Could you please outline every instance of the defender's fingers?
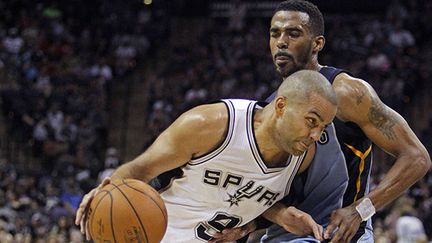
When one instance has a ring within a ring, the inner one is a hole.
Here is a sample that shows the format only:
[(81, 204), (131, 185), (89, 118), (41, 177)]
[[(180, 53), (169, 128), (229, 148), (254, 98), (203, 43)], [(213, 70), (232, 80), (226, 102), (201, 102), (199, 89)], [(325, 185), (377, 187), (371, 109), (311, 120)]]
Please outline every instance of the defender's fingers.
[(351, 240), (354, 236), (357, 231), (358, 230), (356, 230), (351, 227), (350, 227), (348, 231), (346, 232), (345, 236), (345, 240), (346, 242), (350, 242)]
[(330, 223), (327, 227), (324, 233), (324, 238), (326, 239), (330, 239), (335, 230), (339, 227), (340, 223), (340, 219), (333, 219), (333, 216), (332, 219)]
[(347, 235), (347, 228), (342, 225), (337, 229), (337, 230), (331, 240), (331, 242), (345, 242), (344, 240), (345, 238), (346, 233)]

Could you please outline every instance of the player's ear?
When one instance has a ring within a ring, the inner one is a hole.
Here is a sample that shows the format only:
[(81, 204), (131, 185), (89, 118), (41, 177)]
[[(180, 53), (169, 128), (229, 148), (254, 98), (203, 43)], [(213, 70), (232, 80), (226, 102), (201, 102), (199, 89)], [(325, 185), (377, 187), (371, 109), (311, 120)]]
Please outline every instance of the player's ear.
[(316, 36), (313, 43), (313, 49), (312, 47), (313, 53), (317, 53), (322, 50), (325, 44), (325, 40), (324, 36), (320, 35), (318, 36)]
[(275, 112), (277, 117), (282, 116), (284, 111), (285, 106), (287, 105), (287, 101), (286, 97), (282, 96), (277, 96), (275, 100)]

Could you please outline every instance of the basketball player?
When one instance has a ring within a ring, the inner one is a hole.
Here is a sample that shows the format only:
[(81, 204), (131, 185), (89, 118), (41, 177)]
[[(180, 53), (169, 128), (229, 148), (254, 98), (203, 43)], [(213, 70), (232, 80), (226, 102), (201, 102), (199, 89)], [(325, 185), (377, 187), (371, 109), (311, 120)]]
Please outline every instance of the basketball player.
[[(135, 159), (119, 167), (113, 174), (111, 179), (135, 178), (146, 182), (166, 171), (181, 166), (183, 173), (182, 178), (174, 179), (170, 185), (161, 192), (168, 212), (168, 228), (162, 242), (206, 242), (212, 239), (213, 234), (227, 228), (242, 226), (261, 214), (289, 192), (292, 180), (296, 174), (305, 170), (314, 156), (315, 146), (325, 128), (333, 119), (337, 112), (335, 92), (322, 74), (314, 71), (302, 70), (291, 75), (281, 84), (273, 101), (264, 107), (258, 102), (247, 100), (224, 100), (218, 103), (199, 106), (183, 114), (157, 138), (147, 151)], [(308, 228), (319, 240), (322, 236), (322, 228), (308, 215), (294, 208), (290, 210), (303, 216), (299, 225)], [(98, 189), (96, 188), (84, 197), (77, 214), (75, 223), (80, 224), (82, 232), (86, 223), (84, 210)]]
[[(305, 198), (296, 204), (298, 208), (310, 214), (319, 224), (328, 225), (324, 236), (332, 242), (373, 242), (372, 227), (370, 218), (378, 210), (391, 202), (427, 173), (431, 163), (428, 153), (406, 122), (399, 114), (381, 102), (373, 88), (365, 81), (354, 77), (344, 70), (327, 66), (323, 66), (318, 63), (318, 54), (325, 45), (323, 15), (313, 3), (302, 0), (288, 0), (279, 4), (271, 20), (270, 33), (270, 47), (276, 69), (284, 78), (297, 70), (306, 69), (319, 71), (331, 82), (336, 93), (338, 102), (338, 112), (334, 122), (337, 137), (334, 137), (331, 125), (325, 131), (325, 141), (337, 140), (344, 155), (349, 175), (349, 185), (343, 197), (343, 208), (335, 210), (339, 205), (340, 180), (333, 181), (332, 175), (339, 169), (328, 163), (321, 163), (325, 157), (317, 157), (308, 171), (294, 181), (292, 192), (299, 192), (294, 198)], [(372, 142), (397, 159), (380, 183), (373, 191), (369, 192), (369, 182), (372, 163)], [(286, 231), (288, 222), (279, 220), (276, 215), (283, 213), (284, 207), (276, 205), (264, 215), (273, 222), (279, 223), (282, 227), (275, 225), (271, 226), (261, 241), (265, 242), (286, 242), (300, 237)], [(253, 226), (246, 229), (225, 230), (225, 235), (218, 234), (214, 237), (220, 239), (239, 238), (228, 236), (234, 232), (234, 236), (242, 235)], [(336, 153), (334, 143), (317, 144), (317, 149), (326, 150), (328, 154)], [(302, 238), (293, 241), (317, 242), (312, 239)], [(292, 197), (284, 199), (292, 204)], [(328, 192), (334, 189), (336, 193), (328, 194)], [(346, 168), (339, 168), (340, 172)], [(274, 95), (268, 99), (274, 99)]]

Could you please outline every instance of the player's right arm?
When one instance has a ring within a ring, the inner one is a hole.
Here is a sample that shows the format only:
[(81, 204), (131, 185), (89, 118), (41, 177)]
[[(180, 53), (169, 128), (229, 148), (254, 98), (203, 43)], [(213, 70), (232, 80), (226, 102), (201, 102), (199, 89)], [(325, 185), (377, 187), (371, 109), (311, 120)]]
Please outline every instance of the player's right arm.
[(130, 178), (142, 180), (147, 183), (153, 178), (162, 173), (181, 166), (190, 161), (193, 157), (197, 157), (207, 153), (220, 145), (223, 141), (227, 130), (228, 118), (226, 107), (223, 103), (199, 106), (183, 114), (163, 132), (147, 150), (136, 158), (118, 168), (111, 177), (112, 180), (117, 179)]
[(117, 168), (110, 178), (105, 178), (100, 185), (92, 190), (84, 196), (78, 209), (76, 215), (75, 224), (80, 225), (81, 232), (89, 238), (88, 229), (85, 214), (92, 199), (98, 193), (103, 186), (110, 183), (111, 180), (129, 178), (142, 180), (147, 183), (153, 178), (164, 172), (184, 165), (194, 157), (197, 157), (207, 153), (221, 144), (225, 137), (228, 127), (228, 112), (224, 103), (217, 103), (216, 104), (204, 105), (194, 108), (184, 113), (163, 132), (146, 151), (131, 161), (124, 164)]

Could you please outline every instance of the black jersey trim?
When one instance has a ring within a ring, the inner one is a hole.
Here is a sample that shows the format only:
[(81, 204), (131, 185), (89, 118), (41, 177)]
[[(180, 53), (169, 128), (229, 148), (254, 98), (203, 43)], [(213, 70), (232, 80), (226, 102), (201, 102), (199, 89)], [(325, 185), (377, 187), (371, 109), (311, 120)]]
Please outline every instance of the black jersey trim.
[(175, 175), (168, 179), (169, 181), (166, 185), (157, 190), (159, 194), (161, 194), (167, 190), (171, 188), (175, 180), (181, 179), (185, 177), (183, 170), (184, 166), (180, 166), (182, 167), (177, 168), (181, 170), (181, 174), (179, 175)]
[(335, 77), (341, 73), (346, 73), (351, 76), (353, 75), (348, 71), (343, 69), (341, 69), (331, 66), (323, 66), (319, 71), (322, 75), (326, 77), (330, 82), (332, 85), (335, 78)]
[(288, 181), (287, 185), (285, 189), (285, 194), (284, 196), (288, 195), (290, 191), (293, 180), (296, 175), (297, 175), (298, 171), (305, 159), (307, 154), (307, 151), (300, 156), (297, 157), (296, 165), (294, 169), (290, 175), (290, 177)]

